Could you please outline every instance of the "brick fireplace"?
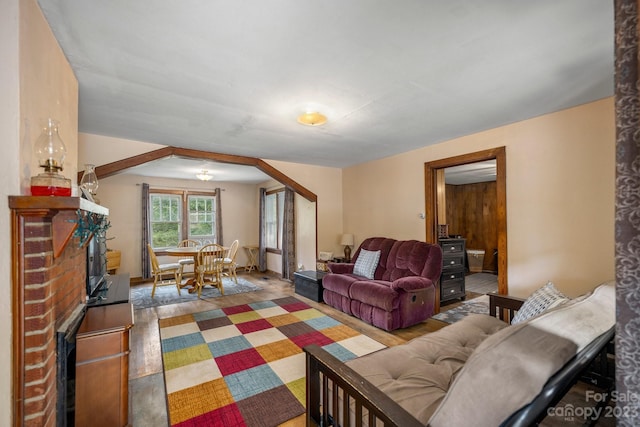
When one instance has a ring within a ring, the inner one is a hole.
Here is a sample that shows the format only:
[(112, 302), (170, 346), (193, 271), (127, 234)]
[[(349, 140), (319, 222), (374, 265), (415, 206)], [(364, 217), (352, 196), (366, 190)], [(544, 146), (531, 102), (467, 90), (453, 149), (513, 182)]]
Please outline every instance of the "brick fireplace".
[(56, 331), (78, 313), (78, 308), (86, 302), (86, 248), (80, 246), (80, 239), (73, 236), (78, 212), (84, 211), (105, 214), (106, 209), (82, 199), (70, 197), (46, 197), (10, 196), (9, 203), (12, 213), (12, 243), (13, 375), (12, 379), (13, 397), (13, 426), (56, 426), (56, 405), (58, 394), (56, 383), (57, 374), (56, 353), (57, 342)]

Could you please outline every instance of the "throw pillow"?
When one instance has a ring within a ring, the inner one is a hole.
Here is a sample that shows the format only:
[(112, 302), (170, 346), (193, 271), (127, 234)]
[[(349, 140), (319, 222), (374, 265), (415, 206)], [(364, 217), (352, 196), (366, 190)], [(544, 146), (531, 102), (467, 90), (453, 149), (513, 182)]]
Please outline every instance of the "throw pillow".
[(373, 279), (379, 260), (381, 252), (380, 250), (376, 251), (370, 251), (361, 249), (357, 259), (354, 266), (353, 274), (365, 277), (369, 279)]
[(527, 298), (520, 309), (514, 317), (511, 323), (513, 325), (524, 321), (530, 318), (534, 317), (547, 310), (569, 301), (567, 297), (556, 289), (553, 283), (549, 281), (547, 284), (537, 290)]

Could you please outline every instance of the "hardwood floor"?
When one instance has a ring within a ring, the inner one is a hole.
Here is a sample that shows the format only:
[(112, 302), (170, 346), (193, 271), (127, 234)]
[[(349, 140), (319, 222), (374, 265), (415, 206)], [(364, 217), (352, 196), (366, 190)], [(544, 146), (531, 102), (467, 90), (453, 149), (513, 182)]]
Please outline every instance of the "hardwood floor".
[[(206, 300), (135, 310), (134, 315), (135, 324), (131, 332), (131, 350), (129, 368), (130, 410), (130, 422), (137, 427), (155, 427), (168, 424), (166, 410), (164, 382), (158, 324), (158, 319), (191, 313), (294, 295), (293, 284), (275, 277), (256, 272), (239, 274), (239, 276), (259, 285), (262, 290)], [(398, 345), (414, 338), (437, 330), (447, 325), (443, 322), (431, 319), (409, 328), (387, 332), (364, 323), (353, 317), (338, 311), (324, 304), (310, 300), (295, 293), (297, 298), (348, 326), (388, 346)], [(585, 391), (575, 387), (568, 395), (571, 405), (584, 407)], [(551, 426), (560, 425), (583, 425), (579, 422), (556, 417), (549, 417), (541, 425)], [(303, 415), (283, 425), (289, 427), (305, 426), (305, 419)], [(456, 301), (443, 306), (442, 311), (457, 307), (462, 302)], [(480, 294), (467, 293), (467, 300)], [(601, 426), (615, 425), (615, 420), (612, 424), (602, 423), (595, 424)]]

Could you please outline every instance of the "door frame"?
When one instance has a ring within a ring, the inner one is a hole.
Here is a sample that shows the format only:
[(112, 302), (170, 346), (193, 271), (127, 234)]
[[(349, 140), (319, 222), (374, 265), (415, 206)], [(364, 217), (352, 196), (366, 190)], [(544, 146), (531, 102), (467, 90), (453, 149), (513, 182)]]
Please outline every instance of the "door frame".
[[(506, 192), (506, 149), (504, 146), (433, 161), (424, 163), (425, 192), (426, 232), (425, 242), (438, 244), (437, 221), (437, 170), (466, 164), (495, 159), (496, 165), (497, 210), (498, 282), (498, 293), (504, 295), (508, 294), (507, 267), (507, 225)], [(436, 312), (439, 312), (440, 304), (439, 286), (436, 286)]]

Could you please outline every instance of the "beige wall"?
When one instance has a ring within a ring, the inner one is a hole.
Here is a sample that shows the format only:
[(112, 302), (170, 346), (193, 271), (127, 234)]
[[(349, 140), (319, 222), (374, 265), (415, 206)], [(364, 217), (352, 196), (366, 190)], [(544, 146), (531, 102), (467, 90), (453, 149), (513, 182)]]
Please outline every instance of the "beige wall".
[(11, 224), (10, 219), (10, 211), (6, 202), (9, 195), (20, 194), (20, 120), (19, 65), (19, 35), (18, 30), (19, 0), (3, 0), (0, 18), (0, 54), (3, 64), (0, 68), (0, 90), (3, 99), (0, 103), (0, 138), (3, 154), (0, 158), (0, 168), (3, 172), (3, 178), (0, 182), (0, 199), (2, 203), (0, 210), (0, 231), (4, 248), (0, 253), (0, 294), (5, 297), (0, 299), (0, 340), (3, 344), (0, 348), (0, 426), (11, 426), (12, 406), (11, 394), (12, 358), (12, 335), (11, 254), (9, 250)]
[[(33, 144), (49, 116), (61, 122), (60, 134), (67, 147), (64, 175), (75, 181), (77, 150), (77, 111), (78, 85), (74, 75), (46, 22), (35, 0), (3, 0), (0, 18), (0, 55), (2, 62), (0, 69), (0, 92), (3, 96), (0, 106), (0, 138), (2, 142), (3, 154), (0, 159), (0, 168), (3, 172), (0, 187), (0, 197), (5, 201), (0, 209), (0, 225), (7, 247), (10, 240), (10, 214), (6, 200), (9, 195), (29, 195), (29, 177), (40, 172), (33, 156)], [(0, 350), (0, 425), (11, 425), (12, 415), (11, 388), (12, 349), (11, 342), (11, 298), (1, 298), (0, 303), (0, 342), (4, 343)], [(0, 251), (0, 294), (7, 296), (11, 293), (11, 254), (9, 250)]]
[(40, 10), (35, 0), (21, 1), (20, 24), (20, 46), (21, 136), (23, 140), (21, 156), (22, 173), (21, 177), (22, 193), (29, 194), (30, 177), (43, 171), (33, 153), (33, 144), (41, 133), (44, 126), (50, 117), (60, 122), (59, 134), (66, 147), (67, 151), (62, 174), (75, 184), (77, 169), (78, 101), (78, 83), (72, 70)]
[(460, 138), (384, 159), (344, 169), (344, 229), (354, 233), (358, 244), (366, 237), (379, 235), (402, 239), (425, 239), (425, 221), (417, 216), (425, 210), (424, 191), (424, 162), (431, 161), (500, 146), (506, 146), (507, 180), (508, 281), (510, 294), (525, 296), (548, 280), (554, 281), (559, 288), (571, 296), (575, 296), (614, 276), (614, 172), (615, 123), (613, 98), (609, 98), (574, 108)]
[(300, 195), (296, 195), (295, 200), (296, 232), (297, 270), (315, 270), (317, 256), (316, 239), (316, 225), (315, 221), (316, 215), (316, 208), (317, 204), (306, 199)]
[(92, 163), (96, 165), (103, 165), (166, 147), (167, 146), (145, 142), (85, 133), (78, 134), (78, 169), (83, 171), (85, 163)]

